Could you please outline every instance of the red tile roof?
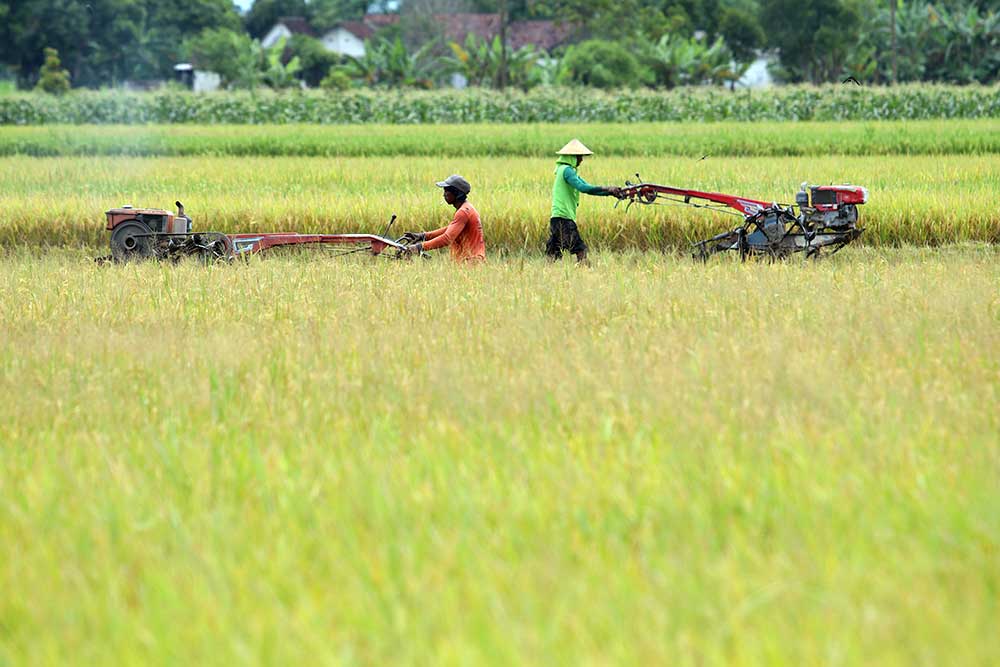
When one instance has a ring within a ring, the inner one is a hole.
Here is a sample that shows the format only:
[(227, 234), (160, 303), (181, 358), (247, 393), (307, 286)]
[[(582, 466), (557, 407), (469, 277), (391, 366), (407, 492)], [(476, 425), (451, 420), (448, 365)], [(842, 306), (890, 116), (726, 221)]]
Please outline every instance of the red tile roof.
[(512, 49), (517, 50), (529, 44), (541, 49), (548, 51), (567, 42), (572, 33), (572, 29), (569, 25), (546, 20), (534, 20), (532, 21), (515, 21), (510, 24), (508, 30), (508, 42)]
[(293, 16), (289, 17), (280, 17), (277, 24), (284, 24), (287, 29), (293, 34), (303, 34), (311, 36), (315, 36), (315, 32), (310, 24), (304, 17), (298, 16)]
[(363, 22), (357, 21), (344, 21), (336, 25), (340, 27), (362, 40), (368, 39), (374, 34), (375, 30), (373, 27)]
[(363, 18), (364, 23), (376, 29), (398, 23), (399, 19), (399, 14), (366, 14)]
[(473, 34), (483, 39), (490, 40), (499, 33), (500, 22), (498, 14), (453, 13), (438, 15), (434, 18), (442, 27), (445, 39), (452, 41), (463, 42), (469, 34)]

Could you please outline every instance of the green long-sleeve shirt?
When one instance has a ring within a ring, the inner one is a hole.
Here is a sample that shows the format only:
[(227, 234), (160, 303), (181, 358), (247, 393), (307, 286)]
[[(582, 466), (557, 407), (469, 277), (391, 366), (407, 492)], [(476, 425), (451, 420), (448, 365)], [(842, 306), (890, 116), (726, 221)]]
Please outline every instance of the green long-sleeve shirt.
[(597, 196), (605, 196), (610, 194), (605, 188), (589, 184), (578, 175), (575, 169), (576, 158), (572, 156), (561, 156), (557, 161), (553, 190), (552, 217), (564, 218), (575, 221), (580, 193)]

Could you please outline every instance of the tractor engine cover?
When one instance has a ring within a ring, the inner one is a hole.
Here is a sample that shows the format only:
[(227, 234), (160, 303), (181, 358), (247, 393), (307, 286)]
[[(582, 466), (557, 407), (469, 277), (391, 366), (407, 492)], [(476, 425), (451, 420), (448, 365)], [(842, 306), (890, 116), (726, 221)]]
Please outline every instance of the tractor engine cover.
[(866, 188), (862, 187), (847, 185), (813, 186), (803, 183), (802, 187), (796, 196), (796, 204), (801, 208), (814, 208), (822, 210), (830, 210), (834, 207), (846, 205), (864, 205), (867, 201), (868, 193)]
[(161, 209), (147, 208), (135, 208), (126, 205), (106, 211), (107, 223), (106, 229), (113, 230), (123, 222), (137, 221), (145, 225), (152, 233), (181, 234), (190, 232), (190, 219), (182, 215), (176, 216), (172, 213)]
[(857, 206), (867, 202), (868, 195), (867, 188), (849, 185), (810, 186), (804, 182), (801, 189), (796, 195), (796, 202), (801, 212), (800, 219), (804, 226), (811, 228), (850, 228), (858, 221)]

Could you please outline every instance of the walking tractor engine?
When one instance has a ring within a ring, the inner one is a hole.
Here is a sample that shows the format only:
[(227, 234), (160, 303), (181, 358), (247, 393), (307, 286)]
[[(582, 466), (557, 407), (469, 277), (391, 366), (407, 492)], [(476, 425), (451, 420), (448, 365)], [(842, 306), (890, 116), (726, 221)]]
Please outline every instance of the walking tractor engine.
[(810, 186), (804, 182), (796, 196), (796, 204), (799, 208), (801, 223), (808, 229), (821, 229), (825, 227), (836, 229), (847, 229), (855, 225), (858, 220), (857, 206), (867, 203), (867, 188), (846, 185), (834, 186)]
[(183, 205), (178, 201), (176, 214), (160, 209), (148, 208), (134, 208), (128, 205), (106, 211), (107, 229), (111, 231), (110, 246), (112, 259), (119, 262), (137, 259), (158, 258), (178, 258), (185, 255), (201, 255), (207, 258), (216, 258), (229, 256), (232, 245), (227, 236), (215, 232), (192, 233), (192, 219), (185, 214)]
[(858, 206), (868, 202), (867, 188), (850, 185), (824, 185), (812, 186), (803, 182), (795, 200), (795, 205), (782, 204), (732, 195), (674, 187), (643, 182), (633, 183), (626, 181), (626, 186), (618, 190), (618, 198), (629, 203), (679, 205), (705, 209), (737, 216), (743, 222), (733, 229), (693, 244), (695, 257), (705, 259), (718, 252), (737, 251), (743, 259), (750, 255), (760, 255), (772, 258), (783, 258), (802, 251), (806, 257), (819, 257), (822, 253), (833, 254), (861, 235), (863, 228), (858, 226), (859, 215)]

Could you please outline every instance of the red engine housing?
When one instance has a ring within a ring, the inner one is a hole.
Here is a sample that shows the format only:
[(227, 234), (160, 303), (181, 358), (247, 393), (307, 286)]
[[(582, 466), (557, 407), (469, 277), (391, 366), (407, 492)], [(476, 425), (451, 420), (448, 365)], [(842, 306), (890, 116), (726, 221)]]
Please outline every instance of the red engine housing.
[(867, 203), (868, 192), (866, 188), (858, 186), (846, 185), (811, 186), (813, 206), (823, 206), (852, 204), (859, 205)]
[(127, 206), (106, 210), (107, 224), (106, 229), (112, 230), (120, 224), (129, 221), (138, 221), (144, 224), (153, 232), (171, 234), (183, 234), (190, 231), (190, 220), (185, 216), (177, 215), (161, 209), (149, 208), (135, 208)]

